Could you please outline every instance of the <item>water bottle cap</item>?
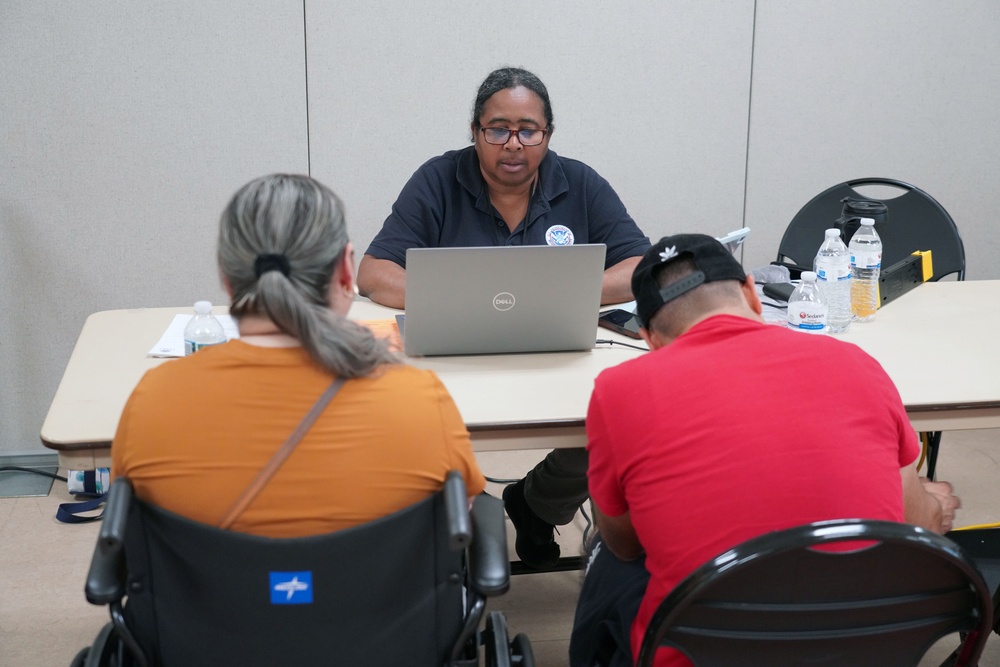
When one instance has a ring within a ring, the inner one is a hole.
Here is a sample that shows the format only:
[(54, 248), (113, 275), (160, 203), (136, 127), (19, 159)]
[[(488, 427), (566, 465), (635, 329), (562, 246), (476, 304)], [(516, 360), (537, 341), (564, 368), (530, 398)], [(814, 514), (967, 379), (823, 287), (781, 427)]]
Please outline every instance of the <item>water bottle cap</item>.
[(832, 237), (840, 237), (840, 231), (836, 228), (830, 228), (825, 230), (825, 237), (829, 238)]
[(815, 282), (817, 278), (817, 274), (812, 271), (803, 271), (800, 276), (802, 281), (807, 282)]
[(872, 218), (861, 218), (860, 223), (861, 225), (872, 226), (875, 224), (875, 220)]
[(194, 303), (194, 311), (198, 314), (202, 315), (209, 314), (212, 309), (212, 302), (205, 300), (201, 300)]

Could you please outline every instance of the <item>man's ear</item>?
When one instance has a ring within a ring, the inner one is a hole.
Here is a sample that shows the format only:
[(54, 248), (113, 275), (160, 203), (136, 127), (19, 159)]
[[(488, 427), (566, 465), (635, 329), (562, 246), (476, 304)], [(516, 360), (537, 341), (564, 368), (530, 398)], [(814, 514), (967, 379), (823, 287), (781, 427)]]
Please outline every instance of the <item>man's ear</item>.
[(663, 341), (662, 336), (655, 331), (650, 330), (644, 327), (640, 327), (638, 330), (641, 337), (646, 343), (650, 350), (654, 350), (664, 346), (666, 343)]
[(748, 274), (745, 280), (741, 285), (741, 289), (748, 305), (758, 316), (762, 315), (762, 305), (759, 296), (756, 291), (754, 279), (752, 274)]

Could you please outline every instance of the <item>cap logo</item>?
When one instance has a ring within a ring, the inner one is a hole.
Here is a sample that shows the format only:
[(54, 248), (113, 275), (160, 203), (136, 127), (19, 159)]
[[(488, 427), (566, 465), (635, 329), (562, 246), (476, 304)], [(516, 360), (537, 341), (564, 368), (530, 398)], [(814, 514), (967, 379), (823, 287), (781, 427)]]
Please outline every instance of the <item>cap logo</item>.
[(574, 236), (572, 231), (567, 227), (563, 225), (553, 225), (545, 231), (545, 238), (547, 245), (554, 246), (569, 246), (574, 244)]
[(665, 248), (665, 250), (659, 253), (661, 263), (666, 262), (679, 256), (676, 250), (676, 246), (677, 245)]

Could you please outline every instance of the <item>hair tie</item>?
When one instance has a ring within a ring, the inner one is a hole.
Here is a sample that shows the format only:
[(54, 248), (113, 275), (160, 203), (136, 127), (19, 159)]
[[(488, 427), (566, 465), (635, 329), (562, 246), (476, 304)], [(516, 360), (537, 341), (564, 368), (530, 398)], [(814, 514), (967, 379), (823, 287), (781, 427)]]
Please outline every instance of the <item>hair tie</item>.
[(290, 272), (290, 264), (287, 258), (282, 254), (262, 254), (257, 256), (254, 265), (255, 274), (258, 279), (265, 273), (275, 270), (279, 271), (287, 278)]

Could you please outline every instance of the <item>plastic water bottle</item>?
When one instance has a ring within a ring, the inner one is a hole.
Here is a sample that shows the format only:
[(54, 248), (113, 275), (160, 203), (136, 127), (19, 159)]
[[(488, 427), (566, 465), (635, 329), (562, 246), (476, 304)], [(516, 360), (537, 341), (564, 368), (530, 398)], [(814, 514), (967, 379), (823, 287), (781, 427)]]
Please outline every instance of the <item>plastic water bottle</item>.
[(838, 228), (830, 228), (825, 231), (825, 239), (816, 256), (814, 264), (818, 284), (826, 300), (828, 308), (827, 326), (830, 333), (838, 333), (846, 331), (852, 321), (851, 294), (851, 253), (841, 239)]
[(807, 271), (801, 273), (801, 282), (794, 290), (789, 298), (787, 310), (788, 328), (811, 333), (826, 333), (827, 327), (828, 308), (826, 301), (817, 284), (817, 276), (815, 272)]
[(227, 342), (227, 338), (222, 325), (211, 313), (212, 305), (209, 301), (199, 301), (194, 304), (195, 314), (188, 323), (184, 330), (185, 355), (190, 355), (205, 347)]
[(851, 304), (855, 319), (859, 322), (869, 322), (873, 320), (880, 302), (879, 293), (879, 279), (882, 251), (882, 243), (874, 227), (874, 220), (870, 218), (861, 218), (861, 225), (850, 241), (849, 247), (851, 255)]

